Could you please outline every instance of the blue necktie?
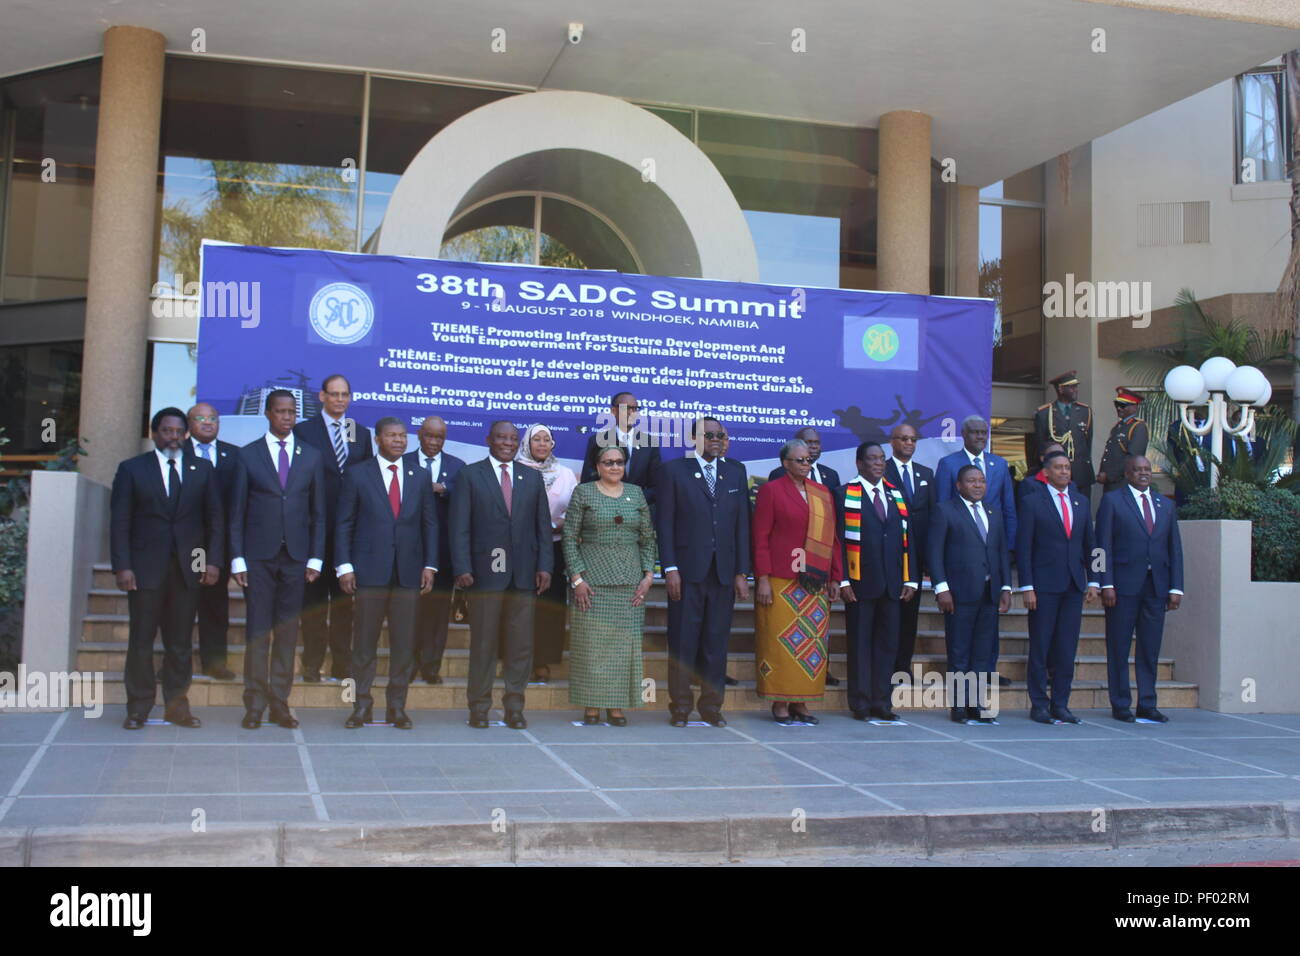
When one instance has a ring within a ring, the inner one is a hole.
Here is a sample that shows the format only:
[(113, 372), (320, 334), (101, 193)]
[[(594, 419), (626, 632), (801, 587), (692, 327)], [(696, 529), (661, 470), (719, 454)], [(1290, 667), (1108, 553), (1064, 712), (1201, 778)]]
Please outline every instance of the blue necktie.
[(200, 443), (200, 447), (203, 453), (204, 458), (214, 465), (215, 465), (215, 460), (213, 454), (212, 445), (209, 443)]
[(914, 489), (911, 472), (910, 463), (903, 465), (903, 474), (904, 484), (908, 501), (910, 502), (914, 496)]

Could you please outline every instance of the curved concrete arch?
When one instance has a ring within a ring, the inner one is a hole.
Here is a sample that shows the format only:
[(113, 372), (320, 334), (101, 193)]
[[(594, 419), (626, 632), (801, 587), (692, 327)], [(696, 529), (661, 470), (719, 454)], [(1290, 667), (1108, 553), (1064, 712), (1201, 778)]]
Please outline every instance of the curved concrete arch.
[[(437, 257), (446, 227), (465, 210), (484, 199), (512, 191), (550, 192), (596, 210), (626, 238), (649, 274), (745, 281), (758, 281), (757, 253), (744, 215), (718, 170), (699, 148), (658, 116), (619, 99), (585, 92), (549, 91), (509, 97), (480, 107), (447, 126), (420, 150), (396, 185), (382, 225), (376, 252), (385, 254)], [(655, 182), (643, 182), (642, 163), (648, 159), (654, 162)]]

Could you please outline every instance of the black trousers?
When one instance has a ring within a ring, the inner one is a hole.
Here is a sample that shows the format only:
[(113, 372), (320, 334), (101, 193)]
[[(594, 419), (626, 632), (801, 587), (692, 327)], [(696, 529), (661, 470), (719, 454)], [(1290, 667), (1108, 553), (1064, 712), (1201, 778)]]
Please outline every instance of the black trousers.
[[(734, 584), (717, 582), (716, 563), (711, 563), (704, 580), (697, 583), (682, 582), (681, 600), (668, 602), (669, 708), (672, 713), (687, 716), (697, 707), (702, 718), (719, 714), (724, 703), (727, 656), (735, 598)], [(697, 677), (701, 693), (696, 705), (691, 684)]]
[[(947, 669), (950, 674), (987, 674), (990, 688), (996, 679), (991, 676), (996, 669), (998, 657), (998, 616), (997, 603), (987, 584), (982, 599), (975, 603), (956, 603), (954, 613), (944, 615), (945, 639), (948, 660)], [(949, 703), (953, 706), (986, 707), (989, 701), (970, 699)]]
[(492, 686), (496, 668), (499, 646), (503, 652), (503, 675), (504, 679), (503, 708), (508, 712), (521, 711), (524, 705), (524, 694), (532, 666), (535, 595), (531, 590), (508, 589), (499, 591), (471, 590), (468, 595), (471, 642), (467, 695), (468, 708), (472, 717), (485, 717), (491, 707)]
[(370, 709), (373, 703), (371, 690), (377, 667), (377, 651), (383, 622), (387, 618), (390, 655), (386, 708), (389, 712), (404, 709), (412, 673), (418, 589), (398, 587), (394, 580), (387, 588), (359, 588), (355, 594), (354, 617), (356, 628), (351, 655), (352, 674), (356, 681), (356, 707)]
[[(1028, 693), (1033, 707), (1068, 708), (1080, 630), (1084, 593), (1072, 587), (1065, 592), (1049, 593), (1035, 590), (1037, 609), (1028, 613), (1029, 649), (1027, 671)], [(1051, 672), (1051, 691), (1049, 704), (1047, 673)]]
[(269, 706), (273, 715), (288, 712), (288, 700), (293, 680), (294, 662), (305, 583), (305, 562), (294, 560), (282, 545), (278, 553), (270, 559), (247, 561), (248, 585), (245, 591), (247, 617), (244, 677), (245, 689), (243, 697), (246, 710), (259, 713)]
[(168, 712), (188, 706), (186, 695), (190, 685), (192, 666), (192, 646), (191, 631), (200, 586), (190, 584), (180, 569), (178, 556), (173, 552), (168, 562), (162, 586), (155, 589), (139, 589), (128, 592), (129, 625), (127, 654), (124, 671), (128, 715), (145, 720), (154, 705), (157, 685), (153, 656), (154, 636), (161, 630), (164, 651), (161, 678), (165, 707)]
[(1167, 596), (1157, 593), (1149, 571), (1138, 595), (1118, 595), (1115, 607), (1105, 609), (1108, 688), (1112, 710), (1129, 710), (1132, 702), (1128, 660), (1136, 628), (1135, 669), (1138, 687), (1138, 710), (1148, 710), (1157, 708), (1156, 678), (1158, 658), (1162, 639)]
[(893, 667), (894, 672), (910, 673), (917, 635), (922, 592), (918, 590), (911, 600), (906, 602), (899, 602), (898, 648), (895, 657)]
[(413, 656), (413, 669), (429, 675), (436, 674), (440, 671), (447, 644), (453, 586), (453, 579), (449, 572), (438, 572), (433, 588), (428, 594), (418, 594), (417, 601)]
[(342, 592), (335, 570), (331, 545), (327, 550), (324, 567), (319, 577), (305, 588), (302, 622), (303, 638), (302, 669), (305, 674), (319, 673), (323, 668), (327, 647), (331, 656), (331, 675), (341, 680), (349, 676), (353, 627), (353, 598)]
[(205, 671), (226, 665), (228, 649), (229, 603), (229, 578), (228, 563), (222, 562), (226, 565), (222, 570), (216, 584), (209, 586), (200, 586), (198, 598), (198, 626), (201, 667)]
[[(858, 714), (891, 709), (891, 679), (897, 654), (901, 602), (886, 591), (874, 598), (862, 598), (845, 604), (848, 691), (847, 698), (851, 711)], [(859, 582), (850, 582), (854, 595), (858, 595)]]

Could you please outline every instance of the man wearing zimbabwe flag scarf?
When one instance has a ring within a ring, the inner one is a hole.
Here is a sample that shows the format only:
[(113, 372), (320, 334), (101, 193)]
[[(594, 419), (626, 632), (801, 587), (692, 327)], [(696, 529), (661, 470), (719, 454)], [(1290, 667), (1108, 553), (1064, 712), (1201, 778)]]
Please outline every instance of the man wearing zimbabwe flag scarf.
[(890, 705), (891, 678), (899, 638), (900, 602), (914, 599), (918, 588), (917, 562), (908, 536), (907, 507), (902, 491), (885, 479), (886, 455), (878, 442), (864, 442), (856, 451), (858, 474), (836, 492), (839, 538), (843, 546), (845, 575), (840, 592), (846, 607), (846, 637), (848, 664), (848, 703), (855, 719), (898, 720)]

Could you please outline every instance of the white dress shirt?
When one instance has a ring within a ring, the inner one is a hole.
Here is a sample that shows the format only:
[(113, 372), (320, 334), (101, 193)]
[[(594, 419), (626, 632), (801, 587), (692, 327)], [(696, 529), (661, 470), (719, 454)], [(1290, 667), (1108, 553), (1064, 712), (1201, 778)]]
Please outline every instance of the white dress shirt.
[[(1066, 520), (1064, 509), (1070, 507), (1070, 498), (1071, 492), (1068, 486), (1064, 490), (1056, 488), (1049, 482), (1045, 485), (1055, 505), (1054, 510), (1064, 529)], [(1072, 510), (1070, 517), (1071, 522), (1070, 529), (1071, 537), (1076, 531)], [(1086, 588), (1098, 588), (1098, 582), (1088, 580)], [(1020, 587), (1021, 593), (1034, 590), (1033, 585)]]
[[(874, 501), (875, 491), (879, 491), (887, 515), (891, 499), (889, 493), (889, 489), (885, 486), (883, 478), (880, 482), (874, 484), (858, 473), (849, 483), (860, 483), (864, 489), (862, 505), (864, 510), (869, 507), (874, 511)], [(913, 581), (905, 581), (902, 586), (918, 591), (918, 584)], [(846, 587), (850, 586), (850, 581), (846, 579), (841, 582), (840, 587)]]
[[(1145, 520), (1145, 514), (1143, 510), (1143, 498), (1152, 494), (1149, 487), (1146, 492), (1141, 492), (1131, 484), (1127, 484), (1127, 489), (1133, 497), (1138, 509), (1140, 515), (1143, 515), (1143, 520)], [(1153, 523), (1153, 525), (1156, 517), (1156, 507), (1154, 497), (1149, 498)], [(1180, 590), (1171, 588), (1168, 593), (1181, 595), (1185, 593)], [(1102, 589), (1113, 589), (1113, 585), (1105, 585)]]
[[(388, 461), (381, 455), (375, 455), (374, 460), (379, 471), (387, 495), (394, 477), (398, 484), (399, 500), (404, 502), (404, 487), (405, 465), (400, 457), (394, 461)], [(336, 567), (336, 576), (341, 577), (346, 574), (354, 573), (354, 566), (350, 562), (341, 564)], [(397, 465), (395, 472), (389, 470), (389, 465)], [(426, 570), (438, 571), (435, 567), (425, 566)], [(421, 459), (429, 460), (424, 456), (421, 452)]]
[[(972, 502), (959, 493), (958, 497), (964, 504), (973, 521), (979, 522), (988, 533), (990, 522), (990, 517), (982, 502)], [(936, 595), (948, 591), (949, 587), (946, 580), (935, 584), (934, 591)], [(1002, 584), (1001, 591), (1009, 591), (1013, 590), (1009, 584)], [(977, 509), (980, 513), (978, 519), (974, 513)], [(989, 581), (989, 575), (984, 579)]]
[[(268, 450), (273, 471), (278, 475), (279, 463), (280, 440), (272, 432), (268, 431), (263, 438)], [(290, 472), (294, 466), (295, 444), (295, 437), (291, 430), (286, 436), (284, 449), (288, 457)], [(245, 573), (247, 569), (246, 559), (242, 555), (233, 557), (231, 561), (231, 574)], [(313, 557), (306, 562), (305, 568), (319, 572), (323, 569), (323, 558)]]

